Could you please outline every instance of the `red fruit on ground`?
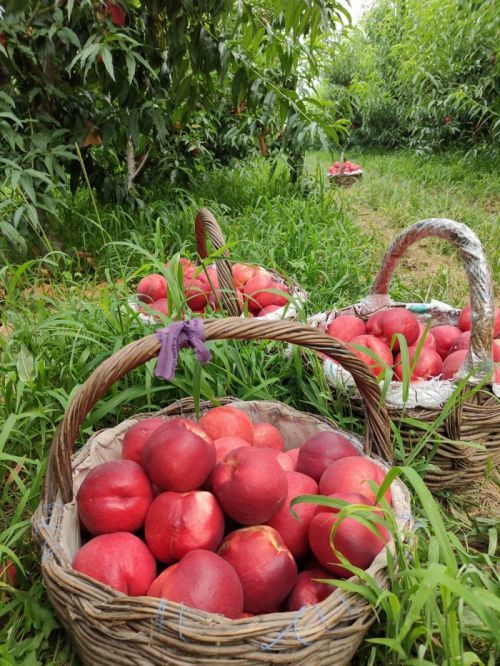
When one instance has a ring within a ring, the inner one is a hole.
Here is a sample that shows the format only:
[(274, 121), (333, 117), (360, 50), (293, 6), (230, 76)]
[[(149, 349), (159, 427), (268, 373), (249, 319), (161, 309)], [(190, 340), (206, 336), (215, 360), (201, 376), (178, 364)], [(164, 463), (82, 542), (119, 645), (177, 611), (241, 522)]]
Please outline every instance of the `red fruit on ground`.
[(394, 338), (394, 344), (392, 348), (395, 351), (399, 351), (399, 341), (394, 336), (401, 333), (409, 346), (413, 345), (418, 337), (420, 330), (418, 321), (413, 313), (403, 308), (392, 308), (381, 312), (371, 325), (371, 334), (381, 339), (390, 347)]
[[(388, 345), (383, 340), (371, 335), (362, 335), (352, 339), (348, 345), (353, 354), (355, 355), (368, 365), (371, 373), (377, 378), (387, 366), (391, 367), (393, 362), (392, 354)], [(374, 358), (364, 351), (353, 346), (356, 345), (366, 348), (375, 354), (377, 358)]]
[(14, 588), (19, 588), (19, 582), (17, 578), (17, 567), (11, 560), (7, 560), (5, 564), (0, 564), (0, 583), (3, 581), (9, 585)]
[(253, 444), (253, 426), (249, 417), (242, 411), (230, 406), (221, 406), (210, 410), (202, 416), (199, 422), (200, 426), (205, 430), (212, 440), (227, 436), (234, 436), (246, 440), (249, 444)]
[(281, 536), (286, 546), (297, 560), (303, 557), (309, 552), (308, 530), (310, 522), (316, 511), (316, 504), (302, 503), (294, 505), (293, 509), (297, 515), (298, 519), (291, 513), (291, 501), (301, 495), (318, 495), (318, 485), (312, 478), (300, 473), (292, 471), (286, 473), (288, 488), (287, 496), (283, 507), (266, 524), (275, 529)]
[(167, 282), (165, 276), (158, 274), (150, 274), (141, 279), (137, 286), (137, 294), (140, 300), (146, 303), (151, 304), (159, 300), (167, 297)]
[(449, 354), (447, 358), (445, 358), (443, 365), (443, 370), (442, 379), (453, 379), (457, 374), (464, 362), (468, 352), (467, 350), (462, 349)]
[(152, 486), (142, 466), (130, 460), (115, 460), (98, 465), (89, 472), (81, 485), (76, 497), (77, 508), (81, 520), (90, 533), (94, 535), (116, 532), (135, 532), (143, 525), (145, 517), (153, 498)]
[(221, 544), (218, 554), (233, 566), (242, 584), (244, 599), (244, 611), (258, 614), (274, 611), (279, 604), (288, 596), (297, 578), (297, 568), (294, 558), (286, 547), (281, 537), (273, 528), (263, 525), (258, 525), (237, 530), (228, 535)]
[[(425, 380), (442, 375), (443, 371), (443, 362), (440, 355), (435, 351), (426, 347), (422, 347), (415, 364), (414, 360), (417, 351), (416, 347), (408, 347), (410, 366), (414, 366), (409, 381), (412, 382), (420, 380)], [(398, 354), (395, 359), (394, 374), (399, 380), (403, 381), (403, 367), (401, 354)]]
[(354, 338), (365, 334), (366, 328), (364, 321), (357, 317), (352, 315), (343, 315), (336, 318), (327, 326), (326, 332), (329, 336), (345, 342), (349, 342)]
[[(461, 312), (458, 321), (458, 326), (463, 332), (471, 330), (471, 306), (467, 305)], [(500, 335), (500, 308), (495, 308), (494, 328), (493, 337), (496, 337)]]
[(284, 452), (284, 442), (280, 432), (276, 427), (269, 423), (258, 422), (253, 425), (253, 446), (259, 447), (264, 447), (276, 449)]
[(332, 573), (321, 567), (315, 567), (317, 568), (307, 569), (299, 573), (295, 584), (289, 596), (286, 601), (286, 609), (291, 612), (296, 611), (305, 606), (318, 604), (330, 595), (336, 588), (335, 586), (325, 583), (320, 582), (316, 579), (332, 579)]
[(132, 460), (142, 466), (142, 452), (146, 441), (153, 432), (161, 425), (165, 424), (165, 419), (158, 417), (150, 417), (142, 420), (130, 427), (125, 434), (122, 445), (122, 459)]
[(210, 478), (211, 487), (226, 514), (239, 523), (245, 525), (253, 525), (266, 522), (272, 518), (284, 504), (287, 492), (287, 482), (285, 473), (272, 454), (273, 450), (258, 449), (253, 447), (241, 447), (230, 452), (221, 462), (217, 464)]
[(333, 549), (331, 545), (331, 535), (332, 529), (339, 521), (338, 514), (323, 512), (315, 515), (310, 524), (309, 531), (309, 538), (311, 549), (322, 566), (334, 573), (335, 577), (348, 578), (354, 574), (340, 564), (340, 560), (335, 551), (343, 555), (351, 565), (364, 569), (368, 568), (376, 556), (383, 548), (390, 538), (389, 530), (377, 523), (376, 528), (376, 534), (356, 520), (356, 518), (345, 518), (338, 524), (333, 539)]
[[(385, 471), (373, 462), (362, 456), (345, 457), (330, 464), (321, 477), (319, 485), (320, 494), (325, 495), (337, 495), (340, 493), (359, 493), (366, 496), (370, 503), (374, 503), (375, 499), (375, 492), (372, 490), (369, 482), (373, 481), (377, 486), (381, 485), (386, 475)], [(390, 504), (391, 500), (391, 492), (389, 487), (385, 494), (385, 498)]]
[(457, 327), (449, 325), (440, 325), (442, 326), (433, 327), (431, 330), (433, 336), (436, 344), (436, 350), (443, 360), (444, 360), (449, 353), (451, 346), (461, 332)]
[(211, 441), (196, 434), (176, 420), (164, 424), (154, 431), (145, 444), (143, 451), (143, 461), (144, 467), (151, 481), (162, 490), (170, 490), (176, 492), (186, 492), (199, 488), (208, 478), (215, 464), (216, 456), (215, 447)]
[(425, 339), (423, 343), (423, 347), (431, 349), (437, 352), (436, 346), (436, 342), (434, 338), (433, 334), (431, 330), (427, 330), (427, 326), (420, 322), (419, 323), (419, 329), (420, 331), (417, 339), (414, 344), (415, 348), (419, 343), (425, 334)]
[(339, 459), (349, 456), (361, 456), (353, 443), (340, 433), (327, 431), (323, 431), (317, 433), (304, 442), (299, 451), (297, 461), (297, 471), (310, 477), (318, 482), (325, 469), (333, 462)]
[(243, 591), (241, 583), (233, 567), (221, 557), (210, 551), (201, 549), (187, 553), (180, 562), (164, 570), (154, 581), (148, 591), (148, 596), (164, 598), (171, 601), (184, 604), (189, 607), (212, 613), (218, 613), (232, 619), (241, 618), (243, 609)]
[[(165, 297), (156, 301), (149, 306), (152, 311), (152, 316), (156, 319), (160, 319), (160, 315), (169, 316), (168, 305), (168, 301)], [(150, 313), (145, 313), (148, 314)]]
[(72, 564), (72, 568), (129, 596), (142, 596), (147, 594), (148, 590), (156, 575), (156, 563), (153, 556), (143, 541), (134, 535), (127, 532), (116, 532), (116, 533), (97, 536), (88, 542), (77, 552)]
[(239, 448), (243, 446), (249, 446), (248, 442), (242, 439), (237, 437), (226, 436), (218, 439), (214, 441), (214, 445), (216, 450), (216, 464), (223, 460), (226, 455), (231, 451), (235, 449)]
[(146, 517), (144, 531), (146, 543), (153, 554), (160, 562), (169, 563), (179, 560), (188, 552), (201, 549), (215, 551), (221, 543), (224, 533), (224, 518), (221, 508), (214, 495), (204, 491), (192, 491), (187, 493), (164, 492), (153, 500)]
[(500, 362), (500, 339), (495, 339), (497, 340), (493, 340), (492, 351), (493, 362)]
[(293, 466), (293, 471), (297, 471), (297, 465), (300, 448), (294, 448), (287, 451), (286, 450), (286, 455), (292, 460)]
[(270, 305), (284, 306), (289, 302), (287, 297), (278, 293), (273, 293), (269, 290), (277, 290), (284, 293), (288, 293), (288, 288), (268, 274), (261, 273), (251, 278), (245, 285), (243, 290), (244, 296), (248, 303), (248, 308), (250, 312), (257, 314), (262, 309)]

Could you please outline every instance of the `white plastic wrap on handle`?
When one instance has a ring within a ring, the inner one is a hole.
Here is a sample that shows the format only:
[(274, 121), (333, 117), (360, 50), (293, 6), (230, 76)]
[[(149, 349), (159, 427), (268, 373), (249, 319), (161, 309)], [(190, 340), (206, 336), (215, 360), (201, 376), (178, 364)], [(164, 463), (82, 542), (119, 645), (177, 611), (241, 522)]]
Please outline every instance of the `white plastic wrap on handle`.
[(386, 304), (390, 302), (389, 293), (389, 284), (398, 261), (411, 245), (425, 238), (438, 237), (448, 241), (457, 248), (468, 279), (471, 309), (471, 335), (469, 352), (460, 373), (462, 377), (468, 375), (475, 366), (477, 370), (471, 380), (477, 382), (491, 373), (493, 367), (492, 352), (493, 333), (495, 312), (491, 277), (484, 251), (480, 241), (474, 232), (464, 224), (444, 218), (429, 218), (413, 224), (395, 238), (386, 253), (380, 270), (365, 301), (366, 304)]

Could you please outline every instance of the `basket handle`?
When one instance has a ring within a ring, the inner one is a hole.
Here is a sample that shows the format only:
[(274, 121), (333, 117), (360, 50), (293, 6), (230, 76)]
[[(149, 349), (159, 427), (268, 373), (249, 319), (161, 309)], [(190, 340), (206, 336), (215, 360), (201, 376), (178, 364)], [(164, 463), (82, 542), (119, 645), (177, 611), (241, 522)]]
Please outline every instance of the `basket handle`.
[[(392, 449), (390, 424), (388, 414), (382, 403), (380, 389), (365, 363), (352, 354), (343, 344), (303, 324), (279, 321), (256, 321), (232, 317), (202, 321), (206, 341), (228, 339), (251, 340), (265, 339), (291, 343), (325, 353), (351, 373), (364, 402), (366, 413), (366, 432), (364, 447), (366, 453), (374, 452), (388, 462), (392, 462)], [(58, 491), (61, 491), (63, 502), (70, 502), (73, 496), (71, 459), (72, 450), (81, 426), (92, 409), (114, 383), (134, 369), (158, 355), (160, 348), (160, 341), (156, 335), (150, 335), (129, 344), (101, 363), (76, 393), (57, 430), (50, 451), (44, 490), (44, 503), (49, 505), (56, 500)]]
[(412, 244), (429, 237), (438, 237), (448, 241), (457, 248), (469, 283), (471, 310), (471, 335), (469, 351), (461, 373), (463, 377), (479, 364), (482, 368), (475, 376), (476, 381), (487, 375), (492, 370), (492, 347), (495, 310), (491, 277), (483, 247), (477, 235), (465, 224), (442, 218), (429, 218), (413, 224), (396, 237), (385, 254), (381, 268), (370, 290), (370, 296), (387, 296), (390, 281), (398, 260)]
[(217, 274), (221, 290), (221, 297), (225, 308), (231, 316), (239, 316), (242, 311), (238, 298), (234, 282), (231, 265), (228, 260), (230, 255), (228, 251), (225, 247), (226, 243), (221, 229), (212, 213), (206, 208), (201, 208), (198, 212), (195, 219), (195, 235), (198, 255), (200, 259), (205, 259), (209, 256), (207, 248), (207, 233), (210, 238), (214, 248), (217, 250), (222, 250), (222, 256), (215, 260)]

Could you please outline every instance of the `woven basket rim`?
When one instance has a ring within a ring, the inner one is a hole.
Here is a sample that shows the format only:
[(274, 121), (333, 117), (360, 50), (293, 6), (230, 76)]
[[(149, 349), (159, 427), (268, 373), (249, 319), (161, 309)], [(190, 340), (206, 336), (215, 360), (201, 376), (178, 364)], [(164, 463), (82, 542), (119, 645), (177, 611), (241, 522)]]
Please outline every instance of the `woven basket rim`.
[[(70, 566), (62, 564), (56, 556), (42, 560), (42, 568), (50, 567), (53, 577), (59, 571), (82, 580), (93, 589), (98, 589), (108, 596), (106, 602), (119, 605), (132, 598), (134, 607), (140, 599), (150, 607), (156, 609), (160, 599), (155, 597), (129, 597), (90, 577), (75, 571)], [(167, 407), (155, 412), (139, 412), (114, 427), (98, 431), (72, 457), (73, 463), (87, 453), (96, 437), (104, 431), (111, 431), (126, 425), (130, 426), (142, 419), (160, 415), (176, 418), (179, 414), (188, 415), (193, 413), (194, 408), (192, 398), (186, 398), (174, 402)], [(348, 434), (353, 441), (357, 442), (359, 449), (364, 438), (341, 428), (328, 417), (300, 411), (278, 401), (244, 401), (238, 398), (227, 397), (216, 400), (222, 404), (246, 403), (248, 405), (265, 403), (274, 409), (296, 414), (324, 425), (343, 434)], [(56, 511), (64, 511), (64, 506), (60, 492), (54, 504), (54, 511), (47, 526), (40, 504), (32, 520), (34, 532), (44, 552), (51, 551), (54, 556), (54, 542), (46, 536), (51, 534), (53, 526), (59, 519)], [(264, 620), (255, 618), (242, 618), (232, 620), (221, 615), (195, 609), (184, 606), (183, 617), (188, 618), (193, 615), (194, 619), (202, 621), (213, 628), (215, 625), (227, 628), (236, 624), (247, 626), (264, 624)], [(393, 482), (397, 486), (403, 508), (398, 514), (393, 510), (397, 524), (400, 538), (404, 541), (407, 534), (413, 527), (413, 518), (411, 512), (410, 494), (406, 485), (397, 477)], [(388, 562), (387, 551), (394, 553), (395, 549), (393, 538), (365, 571), (370, 576), (380, 575), (386, 578), (385, 572)], [(281, 625), (288, 625), (298, 613), (284, 611), (255, 616), (264, 619), (272, 624), (277, 622)], [(351, 596), (338, 588), (323, 601), (316, 605), (323, 612), (344, 596)], [(381, 458), (373, 454), (369, 456), (362, 452), (363, 456), (373, 460), (388, 469), (390, 465)], [(203, 401), (200, 405), (202, 413), (213, 406), (212, 401)], [(180, 611), (182, 605), (169, 601), (168, 605)], [(359, 581), (359, 577), (355, 576), (348, 579), (352, 582)], [(308, 614), (314, 616), (315, 610)]]

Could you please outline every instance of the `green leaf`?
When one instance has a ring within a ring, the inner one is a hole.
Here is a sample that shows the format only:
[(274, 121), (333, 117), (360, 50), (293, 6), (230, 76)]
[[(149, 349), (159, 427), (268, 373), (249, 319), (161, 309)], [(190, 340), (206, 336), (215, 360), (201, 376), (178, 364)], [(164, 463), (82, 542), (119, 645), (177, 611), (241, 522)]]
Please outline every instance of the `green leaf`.
[(22, 345), (18, 358), (16, 365), (16, 367), (20, 381), (25, 383), (33, 381), (35, 378), (35, 373), (34, 358), (25, 345)]
[(115, 82), (115, 77), (113, 64), (113, 60), (111, 50), (107, 46), (103, 46), (100, 50), (100, 54), (102, 57), (104, 65), (111, 79)]
[(136, 69), (136, 61), (132, 54), (130, 52), (126, 52), (125, 57), (128, 74), (128, 80), (129, 84), (131, 84), (134, 78), (135, 73)]

